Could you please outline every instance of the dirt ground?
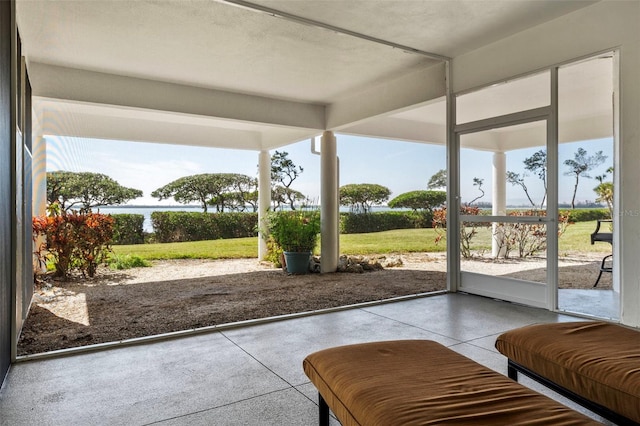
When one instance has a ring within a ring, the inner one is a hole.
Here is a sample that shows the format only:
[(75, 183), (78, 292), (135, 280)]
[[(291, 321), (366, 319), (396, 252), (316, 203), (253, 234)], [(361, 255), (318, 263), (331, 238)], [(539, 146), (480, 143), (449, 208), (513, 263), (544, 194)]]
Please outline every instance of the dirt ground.
[[(178, 260), (153, 262), (153, 266), (122, 271), (100, 270), (94, 279), (73, 278), (66, 281), (43, 280), (37, 287), (32, 305), (18, 345), (19, 355), (24, 355), (215, 325), (348, 305), (408, 295), (444, 290), (446, 286), (446, 259), (443, 254), (415, 253), (400, 255), (403, 265), (373, 272), (296, 275), (288, 275), (281, 270), (251, 259), (229, 260)], [(523, 261), (509, 260), (497, 262), (476, 260), (463, 262), (463, 270), (523, 278), (544, 282), (546, 270), (542, 259), (528, 259)], [(595, 280), (602, 255), (568, 258), (560, 262), (561, 288), (590, 288)], [(611, 286), (611, 274), (604, 274), (598, 288), (605, 289)]]

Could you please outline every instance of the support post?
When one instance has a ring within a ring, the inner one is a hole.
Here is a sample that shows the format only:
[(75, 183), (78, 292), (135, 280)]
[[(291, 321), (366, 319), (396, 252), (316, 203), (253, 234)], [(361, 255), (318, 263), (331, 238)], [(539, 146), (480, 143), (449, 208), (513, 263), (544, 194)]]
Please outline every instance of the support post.
[(258, 227), (259, 231), (258, 248), (258, 259), (263, 260), (267, 254), (267, 246), (266, 242), (262, 237), (262, 229), (264, 229), (266, 225), (266, 215), (271, 203), (271, 160), (269, 150), (262, 150), (259, 154), (259, 166), (258, 189)]
[[(506, 156), (504, 152), (496, 152), (493, 154), (492, 197), (492, 216), (502, 216), (506, 215)], [(498, 228), (498, 223), (492, 223), (492, 256), (497, 257), (503, 254), (504, 249), (498, 242), (502, 240), (503, 233)]]
[(338, 266), (339, 250), (339, 228), (338, 173), (337, 145), (335, 136), (332, 131), (325, 131), (322, 136), (321, 143), (321, 266), (321, 273), (326, 273), (335, 272)]

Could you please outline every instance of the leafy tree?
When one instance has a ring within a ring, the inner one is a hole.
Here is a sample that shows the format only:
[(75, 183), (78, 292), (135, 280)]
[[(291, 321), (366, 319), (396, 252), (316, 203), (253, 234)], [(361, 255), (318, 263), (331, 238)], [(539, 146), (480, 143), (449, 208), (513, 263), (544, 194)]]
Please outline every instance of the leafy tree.
[(288, 153), (284, 151), (280, 152), (276, 151), (271, 157), (271, 181), (274, 186), (280, 183), (285, 189), (282, 194), (292, 210), (295, 210), (295, 203), (297, 200), (297, 195), (299, 192), (295, 191), (290, 188), (295, 179), (303, 172), (303, 168), (294, 164), (292, 160), (288, 158)]
[[(543, 206), (546, 199), (547, 191), (546, 170), (547, 172), (547, 157), (546, 150), (539, 150), (531, 156), (524, 159), (523, 162), (525, 165), (525, 170), (535, 174), (538, 178), (542, 180), (544, 188), (544, 194), (539, 207)], [(521, 186), (533, 208), (537, 207), (530, 194), (529, 190), (525, 182), (526, 172), (521, 174), (511, 171), (507, 171), (506, 176), (506, 181), (514, 186)]]
[(608, 181), (604, 181), (609, 173), (613, 173), (613, 167), (609, 167), (605, 173), (605, 174), (596, 177), (594, 178), (600, 182), (594, 189), (598, 197), (595, 201), (601, 202), (605, 202), (608, 208), (609, 212), (611, 218), (613, 218), (613, 205), (614, 189), (613, 182)]
[(256, 178), (241, 174), (224, 174), (219, 176), (226, 181), (226, 187), (215, 197), (211, 200), (209, 200), (209, 204), (217, 206), (217, 211), (222, 211), (226, 208), (232, 211), (244, 211), (248, 205), (252, 205), (254, 213), (257, 209), (258, 196), (257, 189), (258, 183)]
[(51, 204), (58, 203), (63, 211), (67, 211), (78, 205), (81, 211), (88, 211), (94, 207), (109, 205), (117, 205), (139, 197), (144, 194), (141, 190), (125, 187), (106, 175), (97, 173), (85, 172), (54, 171), (47, 173), (47, 201)]
[(432, 175), (427, 184), (427, 188), (431, 190), (439, 189), (447, 187), (447, 172), (445, 169), (441, 169), (433, 175)]
[(244, 194), (243, 198), (245, 205), (251, 206), (250, 207), (253, 212), (257, 212), (259, 207), (259, 194), (257, 190), (256, 190)]
[(294, 203), (305, 201), (306, 199), (305, 195), (298, 191), (288, 188), (281, 186), (276, 186), (271, 189), (271, 199), (272, 205), (274, 210), (280, 209), (283, 204), (290, 204), (290, 200), (293, 200)]
[(528, 187), (526, 185), (524, 180), (525, 174), (519, 175), (521, 174), (510, 171), (506, 171), (506, 181), (514, 186), (520, 186), (524, 191), (529, 201), (534, 208), (536, 206), (530, 195), (528, 191)]
[(389, 198), (391, 191), (386, 187), (376, 184), (348, 184), (339, 188), (340, 205), (350, 206), (351, 211), (357, 213), (366, 213), (370, 211), (372, 205), (384, 203)]
[(153, 191), (151, 195), (161, 201), (165, 199), (173, 198), (177, 203), (187, 204), (193, 202), (199, 202), (202, 207), (204, 212), (207, 212), (207, 203), (217, 191), (214, 176), (211, 174), (200, 174), (196, 175), (186, 176), (173, 181), (166, 185)]
[(525, 169), (537, 175), (540, 180), (542, 180), (544, 188), (544, 194), (540, 206), (542, 207), (546, 199), (547, 191), (547, 155), (546, 150), (539, 150), (530, 157), (525, 158), (523, 161), (525, 165)]
[(593, 155), (588, 155), (586, 150), (582, 148), (579, 148), (574, 154), (574, 158), (565, 160), (564, 163), (570, 170), (564, 174), (575, 178), (573, 194), (571, 204), (572, 209), (575, 208), (575, 200), (580, 177), (589, 178), (588, 172), (602, 164), (603, 164), (607, 157), (600, 150)]
[(197, 201), (206, 213), (208, 205), (216, 206), (216, 211), (221, 212), (226, 208), (231, 210), (238, 209), (240, 204), (244, 207), (246, 198), (250, 198), (250, 194), (257, 186), (255, 179), (245, 175), (230, 173), (220, 173), (214, 174), (209, 173), (188, 176), (180, 178), (152, 192), (152, 196), (160, 200), (172, 198), (179, 203), (186, 204)]
[(475, 177), (473, 179), (473, 186), (476, 186), (481, 193), (482, 194), (478, 196), (466, 204), (466, 206), (470, 206), (475, 202), (481, 198), (485, 196), (485, 192), (482, 188), (483, 182), (484, 184), (484, 179), (483, 179)]
[(427, 210), (431, 212), (435, 208), (442, 206), (446, 201), (446, 191), (431, 191), (417, 190), (398, 195), (388, 203), (389, 207), (394, 208), (409, 208), (415, 211), (420, 210)]

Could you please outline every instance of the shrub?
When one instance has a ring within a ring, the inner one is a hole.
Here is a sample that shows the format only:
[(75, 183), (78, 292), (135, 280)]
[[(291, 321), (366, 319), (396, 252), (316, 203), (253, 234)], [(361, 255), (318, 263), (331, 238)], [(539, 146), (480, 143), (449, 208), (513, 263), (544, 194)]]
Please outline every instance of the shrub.
[[(462, 223), (460, 227), (460, 252), (463, 258), (470, 258), (474, 255), (471, 251), (471, 240), (477, 235), (479, 227), (480, 228), (490, 227), (489, 223), (483, 222), (471, 222), (467, 223)], [(433, 217), (433, 227), (436, 231), (437, 236), (435, 240), (438, 244), (445, 235), (447, 209), (444, 208), (434, 210)], [(479, 207), (475, 206), (460, 206), (460, 214), (465, 215), (480, 215), (481, 211)]]
[(109, 245), (113, 237), (113, 227), (114, 219), (109, 216), (97, 213), (63, 213), (59, 215), (34, 217), (32, 225), (35, 238), (40, 235), (46, 238), (43, 247), (39, 247), (37, 251), (43, 258), (40, 259), (41, 263), (45, 263), (49, 260), (53, 261), (55, 268), (55, 275), (64, 277), (68, 275), (72, 268), (78, 268), (83, 275), (94, 276), (98, 265), (105, 260), (110, 249)]
[(363, 214), (355, 213), (342, 213), (340, 216), (340, 232), (344, 234), (378, 232), (397, 229), (430, 228), (432, 220), (433, 214), (427, 211), (421, 211), (417, 212), (380, 212)]
[(283, 266), (283, 259), (282, 261), (283, 252), (282, 248), (278, 245), (272, 237), (268, 237), (266, 242), (267, 246), (267, 254), (263, 260), (271, 262), (274, 266), (279, 268)]
[(314, 251), (320, 230), (320, 216), (318, 211), (278, 211), (276, 212), (270, 212), (267, 217), (267, 231), (265, 234), (274, 241), (285, 252), (301, 252)]
[(111, 214), (114, 220), (114, 233), (113, 244), (119, 244), (123, 245), (134, 244), (144, 244), (144, 238), (143, 226), (144, 222), (144, 215), (140, 214)]
[[(494, 231), (493, 236), (499, 247), (498, 254), (509, 259), (511, 251), (517, 250), (518, 257), (523, 258), (535, 255), (541, 251), (546, 250), (547, 246), (547, 223), (535, 223), (521, 222), (519, 223), (498, 223)], [(570, 223), (568, 212), (560, 212), (558, 219), (558, 238), (562, 235)], [(509, 216), (546, 216), (546, 212), (537, 210), (529, 210), (527, 211), (514, 211), (509, 213)]]
[(611, 219), (610, 214), (608, 209), (604, 208), (599, 208), (595, 209), (575, 209), (563, 211), (564, 214), (568, 215), (568, 221), (573, 223), (577, 222), (592, 221), (600, 219)]
[(151, 263), (144, 259), (136, 255), (132, 255), (128, 254), (123, 256), (114, 254), (110, 256), (108, 263), (111, 269), (120, 270), (135, 268), (140, 267), (150, 267)]
[(156, 211), (151, 214), (152, 224), (154, 229), (156, 242), (162, 243), (167, 242), (199, 241), (206, 240), (249, 237), (257, 235), (257, 224), (258, 218), (257, 213), (222, 213), (172, 212)]

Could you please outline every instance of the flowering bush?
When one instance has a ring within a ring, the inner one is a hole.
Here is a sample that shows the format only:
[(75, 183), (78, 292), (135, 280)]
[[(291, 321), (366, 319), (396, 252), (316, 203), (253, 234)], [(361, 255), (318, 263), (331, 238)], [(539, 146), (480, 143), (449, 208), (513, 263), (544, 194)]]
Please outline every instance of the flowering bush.
[(276, 212), (270, 212), (267, 217), (267, 230), (265, 237), (271, 237), (276, 244), (281, 247), (284, 252), (310, 252), (314, 250), (320, 230), (320, 216), (318, 211), (278, 211)]
[[(462, 223), (460, 227), (460, 252), (464, 259), (472, 258), (471, 241), (478, 233), (478, 228), (485, 228), (489, 226), (486, 222), (470, 222), (468, 223)], [(441, 241), (445, 234), (446, 226), (446, 217), (447, 209), (446, 207), (433, 210), (433, 227), (437, 235), (435, 241), (437, 244)], [(480, 208), (476, 206), (460, 206), (460, 214), (465, 215), (480, 215)]]
[[(518, 257), (523, 258), (533, 256), (542, 251), (546, 250), (547, 244), (547, 222), (509, 222), (507, 223), (495, 223), (492, 235), (497, 244), (499, 256), (510, 259), (512, 252), (517, 251)], [(474, 254), (471, 249), (471, 241), (477, 234), (479, 229), (492, 227), (489, 222), (468, 222), (461, 224), (460, 235), (460, 252), (464, 259), (472, 258)], [(434, 210), (433, 226), (437, 233), (436, 244), (444, 237), (446, 226), (446, 208)], [(569, 212), (559, 212), (557, 233), (560, 238), (570, 223)], [(509, 216), (527, 217), (545, 216), (547, 212), (540, 210), (528, 210), (524, 211), (513, 211), (508, 213)], [(464, 215), (480, 215), (480, 208), (472, 206), (461, 206), (460, 213)]]
[[(496, 224), (494, 231), (493, 236), (497, 243), (499, 248), (498, 252), (505, 258), (509, 258), (511, 251), (517, 250), (519, 258), (524, 258), (535, 255), (539, 252), (547, 249), (547, 224), (543, 223), (519, 222), (520, 223), (502, 223)], [(570, 223), (569, 218), (569, 212), (560, 212), (558, 216), (558, 228), (557, 233), (559, 238), (563, 234)], [(510, 216), (529, 217), (534, 216), (546, 216), (546, 211), (540, 210), (528, 210), (526, 211), (514, 211), (507, 214)]]
[(33, 227), (34, 239), (41, 235), (47, 239), (36, 251), (40, 257), (40, 262), (53, 261), (56, 276), (67, 276), (71, 268), (78, 268), (83, 275), (94, 276), (98, 265), (105, 260), (110, 249), (109, 245), (112, 241), (114, 220), (110, 216), (92, 212), (84, 213), (73, 212), (69, 213), (63, 212), (49, 216), (33, 217)]

